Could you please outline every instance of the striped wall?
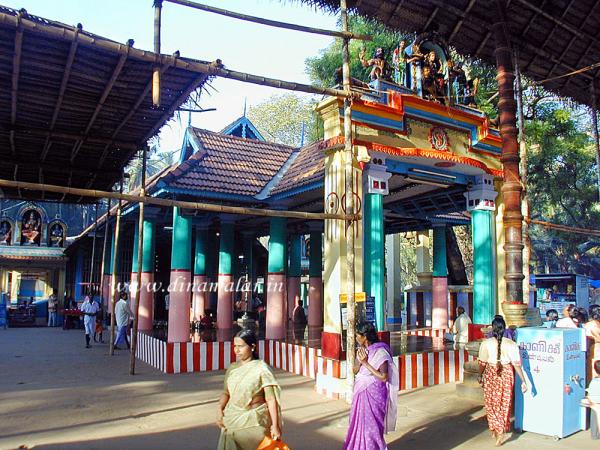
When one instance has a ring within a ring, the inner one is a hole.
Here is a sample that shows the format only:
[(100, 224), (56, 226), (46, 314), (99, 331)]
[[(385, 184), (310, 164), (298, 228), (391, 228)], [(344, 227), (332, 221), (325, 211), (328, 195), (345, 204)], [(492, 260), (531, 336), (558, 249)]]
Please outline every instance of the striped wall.
[[(226, 369), (235, 359), (232, 342), (186, 343), (167, 343), (140, 332), (138, 340), (137, 358), (165, 373), (199, 372)], [(283, 342), (269, 340), (259, 342), (259, 356), (273, 367), (313, 379), (330, 380), (323, 382), (318, 382), (316, 388), (319, 393), (331, 398), (340, 398), (339, 389), (334, 389), (331, 381), (345, 379), (345, 362), (321, 357), (320, 350)], [(399, 369), (399, 387), (400, 391), (462, 381), (464, 362), (474, 359), (463, 349), (432, 352), (414, 353), (394, 357)], [(443, 334), (444, 330), (414, 330), (415, 333), (431, 332)]]
[(423, 329), (408, 330), (402, 333), (410, 336), (417, 336), (436, 337), (443, 338), (445, 334), (449, 332), (449, 329), (433, 329), (427, 328)]

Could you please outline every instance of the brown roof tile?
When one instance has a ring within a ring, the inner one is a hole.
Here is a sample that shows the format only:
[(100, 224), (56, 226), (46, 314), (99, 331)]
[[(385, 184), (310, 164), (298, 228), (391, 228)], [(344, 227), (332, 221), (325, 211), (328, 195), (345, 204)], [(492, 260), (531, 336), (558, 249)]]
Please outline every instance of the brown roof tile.
[(298, 156), (283, 176), (281, 180), (270, 193), (271, 196), (302, 187), (324, 179), (324, 163), (325, 157), (323, 149), (323, 141), (318, 141), (310, 145), (302, 148)]
[(289, 158), (295, 149), (289, 146), (219, 134), (211, 131), (193, 128), (189, 128), (201, 146), (202, 150), (196, 153), (164, 177), (162, 181), (172, 188), (251, 196), (258, 194), (280, 169)]

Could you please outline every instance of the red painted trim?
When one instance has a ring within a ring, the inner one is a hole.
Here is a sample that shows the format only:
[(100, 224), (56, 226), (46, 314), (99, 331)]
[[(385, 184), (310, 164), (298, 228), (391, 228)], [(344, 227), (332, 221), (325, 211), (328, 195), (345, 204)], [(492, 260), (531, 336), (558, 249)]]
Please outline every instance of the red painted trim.
[(191, 273), (191, 269), (175, 269), (171, 268), (170, 271), (171, 273), (176, 272), (174, 273), (182, 272), (186, 272)]
[(285, 275), (285, 271), (281, 271), (277, 272), (268, 272), (268, 276), (274, 275), (278, 276), (283, 275)]
[(233, 277), (233, 274), (226, 274), (220, 273), (219, 272), (218, 277)]
[(444, 351), (443, 353), (444, 361), (444, 383), (448, 383), (450, 382), (449, 365), (450, 355), (448, 351)]
[(200, 370), (200, 344), (199, 342), (197, 343), (193, 343), (193, 371), (195, 372), (199, 372)]
[(185, 374), (188, 370), (187, 365), (187, 343), (183, 342), (185, 343), (179, 343), (180, 355), (180, 372)]
[(440, 357), (443, 357), (443, 352), (436, 352), (438, 353), (434, 353), (434, 374), (433, 381), (434, 385), (436, 385), (440, 384), (440, 379), (439, 375), (440, 369)]
[(206, 371), (212, 371), (213, 369), (212, 363), (213, 359), (213, 343), (211, 342), (207, 342), (205, 347), (206, 349)]
[(423, 368), (422, 373), (423, 371), (423, 385), (424, 387), (428, 387), (430, 385), (429, 380), (429, 361), (428, 354), (426, 353), (422, 353)]
[(401, 390), (405, 390), (406, 388), (406, 357), (405, 355), (401, 355), (398, 359), (399, 377), (400, 377), (399, 388)]
[(219, 364), (218, 368), (219, 370), (223, 370), (225, 369), (224, 358), (224, 342), (219, 342), (218, 358)]
[(232, 340), (230, 343), (230, 364), (234, 363), (236, 360), (237, 359), (234, 350), (234, 343)]
[(341, 334), (328, 332), (323, 332), (321, 336), (321, 340), (322, 356), (326, 358), (341, 360), (343, 355), (341, 344)]
[(410, 355), (411, 359), (411, 367), (412, 387), (413, 389), (417, 387), (418, 382), (417, 373), (417, 354), (412, 354)]
[(460, 378), (460, 372), (459, 355), (459, 351), (455, 350), (457, 351), (454, 351), (454, 380), (452, 381), (458, 381)]
[(172, 343), (167, 343), (166, 346), (166, 373), (174, 373), (173, 354), (173, 348), (174, 344)]

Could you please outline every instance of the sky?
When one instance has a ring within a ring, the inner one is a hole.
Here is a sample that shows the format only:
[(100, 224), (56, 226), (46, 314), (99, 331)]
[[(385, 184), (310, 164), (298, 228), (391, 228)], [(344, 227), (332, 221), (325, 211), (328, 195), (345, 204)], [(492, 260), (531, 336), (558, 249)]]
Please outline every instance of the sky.
[[(315, 56), (333, 40), (329, 37), (275, 28), (230, 18), (165, 2), (162, 13), (161, 53), (170, 54), (179, 49), (181, 56), (208, 61), (221, 60), (228, 69), (290, 81), (309, 83), (304, 64), (306, 58)], [(17, 9), (24, 8), (31, 14), (71, 25), (81, 23), (86, 31), (123, 43), (132, 38), (137, 49), (153, 50), (153, 0), (0, 0), (0, 4)], [(258, 104), (273, 95), (290, 92), (221, 78), (217, 78), (211, 83), (210, 96), (204, 91), (200, 104), (201, 108), (217, 108), (216, 112), (192, 113), (192, 125), (217, 132), (242, 115), (246, 98), (248, 107)], [(201, 3), (249, 15), (325, 29), (336, 29), (336, 17), (290, 0), (196, 0)], [(182, 113), (181, 122), (172, 121), (160, 132), (160, 146), (162, 150), (173, 150), (180, 147), (188, 117), (188, 113)]]

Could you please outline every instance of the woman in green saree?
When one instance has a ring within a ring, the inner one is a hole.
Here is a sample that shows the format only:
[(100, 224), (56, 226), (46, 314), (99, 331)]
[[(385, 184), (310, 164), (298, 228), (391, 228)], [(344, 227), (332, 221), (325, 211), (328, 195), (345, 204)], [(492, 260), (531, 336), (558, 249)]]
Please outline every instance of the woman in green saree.
[(234, 339), (234, 350), (238, 360), (228, 368), (225, 377), (224, 390), (219, 402), (217, 425), (222, 429), (218, 445), (218, 450), (255, 450), (267, 434), (273, 439), (280, 439), (281, 433), (280, 388), (269, 366), (257, 357), (257, 340), (254, 331), (246, 329), (238, 333)]

